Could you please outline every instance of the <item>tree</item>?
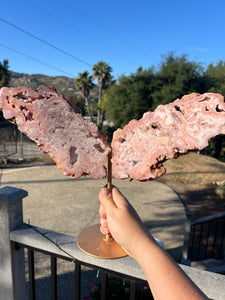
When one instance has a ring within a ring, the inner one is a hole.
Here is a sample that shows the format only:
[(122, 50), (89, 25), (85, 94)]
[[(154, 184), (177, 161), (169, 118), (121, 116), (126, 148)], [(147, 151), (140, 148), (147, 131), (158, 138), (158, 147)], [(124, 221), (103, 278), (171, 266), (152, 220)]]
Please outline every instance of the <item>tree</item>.
[[(225, 62), (221, 60), (215, 65), (211, 64), (209, 64), (207, 69), (204, 75), (204, 77), (206, 84), (206, 91), (215, 93), (219, 93), (225, 96)], [(214, 157), (221, 160), (225, 161), (224, 153), (223, 149), (225, 148), (225, 136), (223, 135), (219, 135), (214, 138), (210, 143), (209, 147), (202, 152), (208, 154), (209, 154)]]
[(212, 63), (208, 65), (208, 67), (204, 75), (205, 76), (206, 86), (206, 90), (209, 92), (222, 93), (220, 94), (225, 95), (225, 62), (221, 60), (214, 66)]
[(156, 78), (153, 96), (154, 108), (155, 108), (160, 104), (165, 104), (170, 102), (187, 94), (194, 92), (202, 93), (204, 89), (202, 81), (203, 68), (201, 64), (195, 62), (191, 62), (187, 60), (187, 55), (183, 55), (180, 57), (175, 57), (173, 52), (162, 57), (163, 59), (159, 67), (159, 70), (155, 73)]
[(90, 76), (88, 71), (84, 71), (83, 73), (79, 73), (77, 78), (75, 80), (77, 88), (81, 91), (82, 95), (83, 96), (85, 100), (85, 104), (87, 108), (88, 114), (91, 121), (92, 119), (90, 109), (89, 101), (88, 97), (89, 97), (90, 90), (93, 85), (92, 80), (92, 76)]
[(120, 77), (118, 83), (115, 87), (111, 87), (106, 92), (104, 102), (106, 109), (107, 116), (118, 126), (122, 126), (134, 118), (139, 119), (143, 113), (149, 110), (153, 110), (160, 104), (165, 104), (192, 92), (197, 92), (202, 93), (204, 90), (203, 69), (201, 63), (192, 62), (188, 61), (186, 55), (182, 55), (181, 57), (175, 57), (173, 53), (169, 53), (168, 55), (164, 56), (162, 62), (157, 69), (153, 66), (147, 70), (143, 70), (142, 67), (138, 68), (136, 73), (126, 76)]
[[(0, 61), (0, 88), (3, 87), (5, 87), (9, 85), (9, 83), (10, 77), (8, 67), (9, 69), (8, 60), (6, 59), (4, 59), (2, 63)], [(5, 120), (1, 111), (0, 112), (0, 122), (5, 122)]]
[(75, 93), (73, 92), (69, 90), (68, 90), (65, 96), (66, 100), (70, 103), (72, 107), (76, 107), (80, 109), (82, 115), (86, 114), (85, 113), (85, 108), (84, 101), (82, 101), (82, 99), (80, 95), (73, 94)]
[(151, 84), (154, 80), (154, 76), (153, 69), (143, 70), (139, 68), (136, 73), (129, 76), (121, 76), (118, 81), (118, 84), (113, 85), (109, 87), (104, 95), (104, 103), (106, 111), (106, 114), (109, 120), (113, 121), (116, 127), (121, 127), (128, 123), (132, 119), (138, 119), (142, 117), (143, 113), (150, 109), (152, 104), (151, 91)]
[(10, 78), (9, 72), (8, 67), (9, 69), (8, 60), (6, 59), (4, 59), (2, 64), (0, 61), (0, 88), (3, 87), (4, 87), (8, 86)]
[(105, 89), (110, 85), (112, 81), (112, 77), (110, 73), (112, 72), (112, 69), (106, 62), (100, 61), (98, 63), (94, 65), (92, 69), (94, 78), (97, 78), (97, 84), (99, 89), (98, 92), (98, 99), (97, 118), (97, 125), (100, 125), (101, 121), (101, 117), (103, 118), (103, 111), (101, 116), (100, 103), (102, 99), (102, 95), (103, 89)]

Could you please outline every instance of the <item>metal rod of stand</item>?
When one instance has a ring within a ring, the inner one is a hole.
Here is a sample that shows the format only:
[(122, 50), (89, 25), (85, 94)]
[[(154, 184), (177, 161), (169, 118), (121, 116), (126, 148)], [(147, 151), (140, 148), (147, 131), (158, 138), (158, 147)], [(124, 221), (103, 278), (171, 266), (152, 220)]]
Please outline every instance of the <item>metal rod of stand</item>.
[[(112, 165), (111, 163), (112, 153), (111, 151), (108, 155), (108, 169), (107, 167), (108, 171), (107, 183), (107, 187), (111, 192), (112, 188)], [(113, 240), (113, 239), (110, 233), (108, 235), (107, 233), (104, 239), (106, 241), (108, 241)]]
[(110, 191), (112, 188), (112, 165), (111, 163), (112, 153), (111, 151), (108, 155), (108, 176), (107, 187)]

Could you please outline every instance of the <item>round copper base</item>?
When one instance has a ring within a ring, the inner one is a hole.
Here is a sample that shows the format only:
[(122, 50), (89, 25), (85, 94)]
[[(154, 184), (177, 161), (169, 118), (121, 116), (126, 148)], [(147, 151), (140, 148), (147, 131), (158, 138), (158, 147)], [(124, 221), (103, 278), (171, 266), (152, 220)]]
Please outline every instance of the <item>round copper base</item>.
[(81, 232), (78, 236), (77, 241), (78, 247), (85, 253), (89, 255), (97, 258), (108, 259), (122, 258), (128, 255), (120, 246), (120, 245), (115, 242), (115, 240), (111, 239), (106, 241), (105, 238), (106, 236), (101, 233), (100, 230), (100, 226), (101, 225), (97, 224), (83, 229)]

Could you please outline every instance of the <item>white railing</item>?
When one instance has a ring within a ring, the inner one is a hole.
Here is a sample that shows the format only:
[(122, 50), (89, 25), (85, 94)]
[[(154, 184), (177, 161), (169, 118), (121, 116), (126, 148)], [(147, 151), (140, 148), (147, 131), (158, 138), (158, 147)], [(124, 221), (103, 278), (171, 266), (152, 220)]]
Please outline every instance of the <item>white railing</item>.
[[(40, 250), (52, 255), (61, 257), (67, 259), (79, 261), (85, 265), (93, 266), (97, 269), (109, 270), (111, 272), (135, 279), (146, 280), (145, 275), (136, 262), (130, 257), (114, 260), (108, 260), (98, 259), (87, 255), (80, 251), (76, 243), (76, 237), (70, 236), (40, 228), (31, 226), (28, 224), (23, 223), (22, 202), (23, 198), (27, 195), (27, 191), (11, 187), (0, 188), (0, 298), (8, 300), (22, 299), (26, 299), (24, 252), (23, 247), (31, 248)], [(225, 276), (181, 265), (182, 268), (186, 273), (203, 291), (209, 298), (218, 300), (225, 299)], [(16, 247), (18, 245), (21, 247)]]

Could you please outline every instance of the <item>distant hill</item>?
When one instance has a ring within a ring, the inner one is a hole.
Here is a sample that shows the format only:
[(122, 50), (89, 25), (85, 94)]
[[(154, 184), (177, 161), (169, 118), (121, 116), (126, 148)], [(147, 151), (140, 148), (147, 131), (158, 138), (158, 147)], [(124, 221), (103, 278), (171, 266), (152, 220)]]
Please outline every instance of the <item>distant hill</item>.
[(34, 89), (38, 88), (41, 85), (50, 86), (54, 86), (57, 90), (60, 93), (67, 94), (65, 93), (69, 90), (74, 91), (75, 94), (76, 90), (77, 92), (74, 79), (64, 76), (49, 76), (41, 74), (32, 74), (32, 75), (10, 71), (10, 82), (9, 86), (12, 87), (25, 86), (30, 87)]
[[(74, 78), (70, 78), (65, 76), (49, 76), (41, 74), (31, 74), (31, 75), (23, 73), (19, 73), (11, 71), (10, 72), (10, 81), (9, 85), (10, 87), (14, 87), (25, 86), (34, 89), (38, 88), (41, 85), (50, 86), (54, 86), (57, 90), (57, 92), (64, 94), (65, 96), (68, 90), (74, 92), (74, 94), (78, 92), (76, 88), (75, 82)], [(90, 92), (90, 96), (97, 95), (98, 91), (98, 89), (96, 85), (94, 83), (94, 85)]]

